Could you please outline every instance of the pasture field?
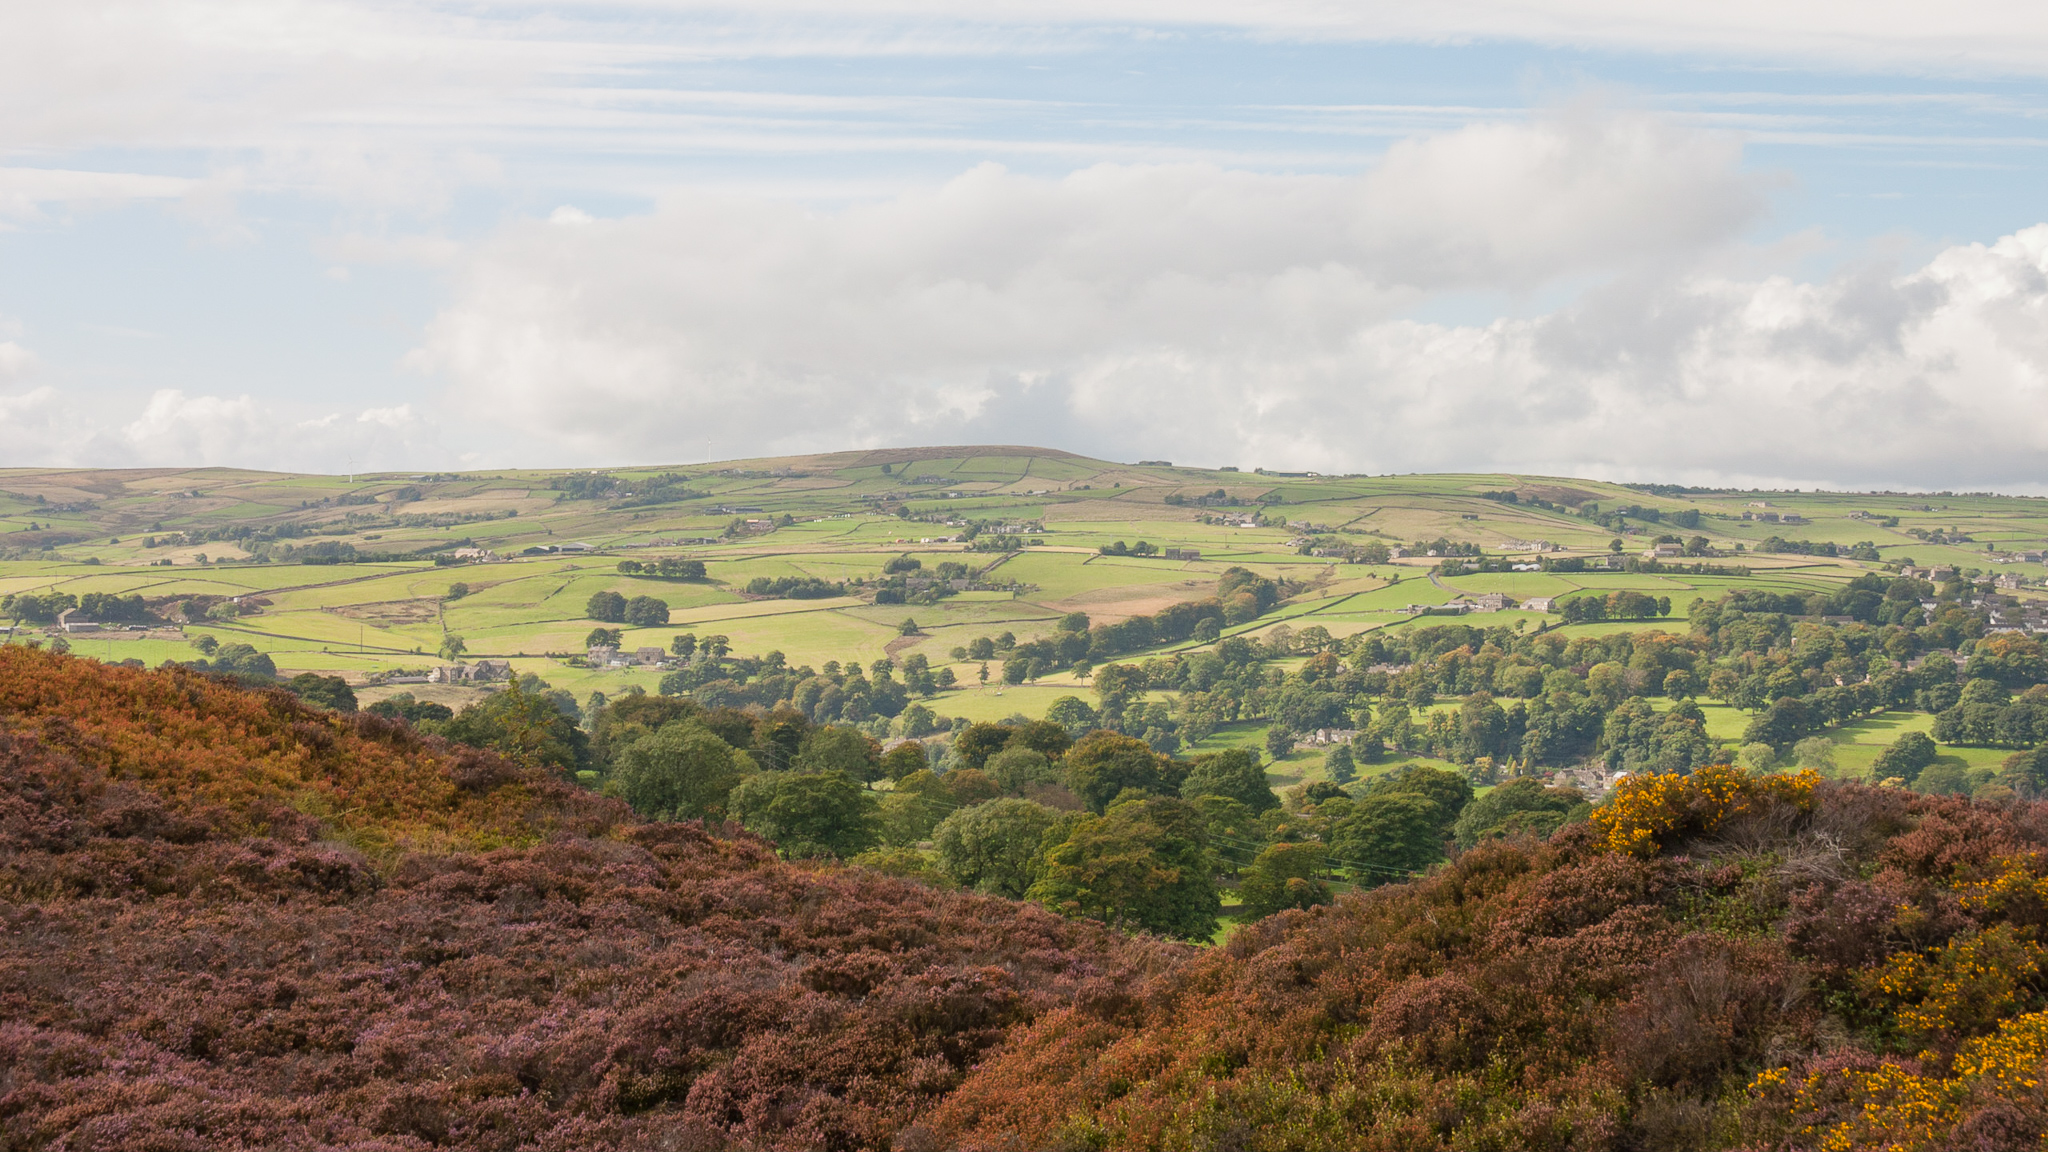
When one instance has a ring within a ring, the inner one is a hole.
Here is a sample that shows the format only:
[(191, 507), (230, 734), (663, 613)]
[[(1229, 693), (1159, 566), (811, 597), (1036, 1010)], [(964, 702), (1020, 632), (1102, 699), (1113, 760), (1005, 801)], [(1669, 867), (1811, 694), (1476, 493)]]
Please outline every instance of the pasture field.
[[(1757, 552), (1770, 538), (1851, 549), (1866, 545), (1888, 562), (1945, 563), (2039, 581), (2048, 568), (2009, 555), (2048, 546), (2048, 500), (1980, 496), (1642, 489), (1589, 480), (1508, 475), (1326, 476), (1107, 462), (1041, 448), (896, 449), (589, 472), (494, 470), (464, 474), (316, 476), (215, 469), (0, 470), (0, 593), (138, 594), (184, 629), (69, 636), (81, 654), (154, 663), (192, 655), (187, 640), (202, 632), (267, 652), (284, 672), (338, 673), (359, 684), (381, 673), (426, 671), (449, 635), (462, 637), (469, 658), (495, 657), (579, 694), (657, 685), (658, 670), (576, 667), (591, 628), (586, 603), (599, 591), (666, 601), (668, 625), (624, 628), (625, 647), (666, 647), (678, 633), (724, 636), (736, 654), (780, 651), (792, 665), (923, 655), (961, 680), (934, 704), (942, 713), (979, 719), (1038, 714), (1059, 695), (1090, 695), (1087, 683), (1065, 675), (996, 691), (950, 653), (983, 635), (1044, 636), (1069, 612), (1107, 623), (1211, 595), (1224, 569), (1241, 565), (1285, 584), (1285, 600), (1232, 635), (1320, 625), (1336, 636), (1444, 622), (1409, 610), (1493, 591), (1521, 600), (1633, 591), (1671, 599), (1665, 619), (1570, 625), (1570, 632), (1685, 631), (1689, 604), (1740, 588), (1823, 591), (1879, 566), (1843, 557)], [(1746, 576), (1594, 571), (1433, 574), (1437, 541), (1475, 544), (1492, 556), (1526, 555), (1537, 540), (1583, 557), (1641, 553), (1661, 535), (1704, 541), (1712, 564), (1748, 569)], [(928, 603), (875, 603), (885, 565), (908, 559), (927, 577), (947, 562), (965, 565), (972, 589)], [(843, 594), (819, 599), (772, 599), (747, 592), (749, 581), (795, 577), (844, 584)], [(1844, 771), (1896, 736), (1891, 717), (1840, 734)], [(621, 574), (620, 561), (701, 560), (701, 581)], [(1564, 627), (1556, 615), (1514, 609), (1471, 621), (1530, 630)], [(1321, 779), (1321, 752), (1300, 751), (1275, 766), (1276, 778)], [(1361, 564), (1312, 550), (1406, 548), (1417, 554)], [(1713, 705), (1708, 728), (1719, 740), (1740, 737), (1742, 715)], [(1103, 546), (1143, 540), (1155, 555), (1102, 555)], [(1204, 748), (1261, 738), (1253, 729), (1211, 736)], [(242, 614), (222, 620), (218, 604), (240, 597)], [(488, 551), (482, 559), (453, 564), (460, 549)]]

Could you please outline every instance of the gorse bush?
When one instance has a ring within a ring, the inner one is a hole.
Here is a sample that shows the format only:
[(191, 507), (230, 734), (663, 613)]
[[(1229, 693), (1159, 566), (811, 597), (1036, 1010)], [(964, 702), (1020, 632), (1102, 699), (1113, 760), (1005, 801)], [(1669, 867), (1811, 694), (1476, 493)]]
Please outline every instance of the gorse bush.
[(1806, 771), (1794, 776), (1756, 776), (1727, 764), (1709, 764), (1684, 777), (1673, 774), (1631, 777), (1617, 784), (1613, 798), (1593, 812), (1593, 823), (1604, 835), (1604, 844), (1609, 850), (1649, 855), (1683, 837), (1712, 832), (1731, 819), (1780, 803), (1809, 806), (1820, 777)]

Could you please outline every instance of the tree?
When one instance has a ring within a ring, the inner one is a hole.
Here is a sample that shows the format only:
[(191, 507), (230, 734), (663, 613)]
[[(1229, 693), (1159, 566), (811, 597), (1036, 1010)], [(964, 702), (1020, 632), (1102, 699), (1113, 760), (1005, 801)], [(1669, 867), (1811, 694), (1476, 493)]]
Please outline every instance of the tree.
[(1326, 754), (1325, 763), (1331, 780), (1339, 784), (1346, 784), (1356, 779), (1356, 763), (1354, 754), (1349, 746), (1340, 744)]
[(924, 770), (928, 765), (928, 759), (924, 745), (915, 740), (907, 740), (882, 755), (879, 764), (881, 777), (897, 782), (914, 772)]
[(1012, 794), (1022, 793), (1029, 785), (1055, 783), (1059, 776), (1059, 771), (1046, 756), (1030, 748), (1012, 747), (998, 753), (988, 759), (985, 771), (1003, 790)]
[(358, 699), (341, 676), (322, 676), (309, 672), (299, 674), (287, 681), (285, 687), (302, 699), (321, 707), (340, 712), (354, 712), (358, 710)]
[(1058, 820), (1057, 813), (1043, 805), (1019, 798), (1002, 798), (958, 810), (940, 822), (932, 834), (940, 870), (958, 885), (1001, 896), (1021, 899), (1030, 887), (1043, 836)]
[(627, 602), (625, 597), (618, 593), (609, 591), (601, 591), (591, 595), (586, 602), (586, 614), (588, 618), (608, 623), (624, 623)]
[(1097, 669), (1093, 675), (1093, 686), (1106, 711), (1121, 711), (1131, 699), (1144, 693), (1149, 685), (1149, 679), (1145, 670), (1133, 664), (1110, 664)]
[(875, 741), (857, 728), (834, 725), (818, 728), (806, 737), (791, 765), (794, 770), (802, 772), (842, 772), (854, 779), (866, 782), (880, 778), (881, 748)]
[(470, 592), (470, 586), (465, 582), (454, 582), (448, 587), (444, 600), (453, 601), (466, 597)]
[(623, 616), (624, 622), (636, 627), (657, 627), (668, 624), (670, 612), (667, 602), (651, 596), (636, 596), (626, 603)]
[(978, 805), (1001, 797), (1004, 789), (987, 773), (978, 769), (962, 768), (947, 773), (940, 778), (952, 803), (962, 808)]
[(525, 764), (571, 771), (581, 767), (588, 757), (588, 737), (576, 723), (574, 699), (561, 700), (529, 677), (526, 682), (516, 678), (504, 689), (462, 709), (442, 730), (449, 738), (478, 747), (490, 748)]
[(752, 759), (698, 723), (688, 720), (671, 723), (627, 745), (619, 752), (607, 787), (648, 820), (723, 819), (729, 794), (755, 768)]
[(1065, 756), (1064, 783), (1093, 812), (1102, 813), (1111, 801), (1127, 789), (1158, 793), (1166, 789), (1158, 755), (1141, 740), (1106, 730), (1097, 730), (1086, 734)]
[(616, 649), (623, 644), (622, 630), (614, 628), (606, 628), (600, 627), (592, 630), (586, 635), (585, 642), (586, 648), (609, 647)]
[(1070, 733), (1077, 729), (1084, 729), (1095, 722), (1095, 712), (1086, 702), (1075, 696), (1062, 696), (1051, 703), (1046, 712), (1046, 719), (1067, 729)]
[(671, 579), (692, 580), (703, 580), (706, 576), (706, 566), (701, 560), (666, 557), (656, 561), (655, 570), (660, 576)]
[(892, 845), (909, 846), (928, 839), (938, 823), (956, 809), (950, 792), (942, 778), (928, 769), (920, 769), (897, 781), (893, 791), (880, 797), (879, 807), (884, 839)]
[(1320, 842), (1275, 843), (1262, 850), (1240, 881), (1241, 919), (1249, 923), (1286, 909), (1303, 909), (1331, 903), (1333, 898), (1330, 886), (1319, 876), (1326, 868), (1327, 849)]
[(1373, 779), (1360, 790), (1361, 797), (1409, 794), (1422, 796), (1435, 805), (1439, 814), (1436, 826), (1436, 839), (1441, 840), (1447, 837), (1453, 824), (1473, 797), (1473, 789), (1463, 776), (1456, 772), (1424, 766), (1412, 766)]
[(953, 750), (963, 767), (982, 768), (991, 756), (1008, 746), (1016, 730), (1008, 726), (978, 721), (958, 734), (953, 741)]
[(1356, 802), (1351, 812), (1331, 829), (1331, 852), (1351, 868), (1358, 883), (1370, 887), (1402, 879), (1408, 874), (1421, 872), (1443, 858), (1443, 834), (1440, 826), (1441, 808), (1432, 800), (1419, 794), (1405, 792), (1365, 796)]
[(1185, 939), (1209, 939), (1216, 930), (1221, 899), (1210, 871), (1204, 819), (1193, 807), (1177, 799), (1157, 797), (1120, 805), (1105, 815), (1076, 817), (1063, 829), (1057, 824), (1046, 838), (1061, 837), (1039, 857), (1039, 875), (1026, 896), (1065, 914), (1090, 917), (1124, 929), (1140, 929)]
[(881, 841), (876, 797), (851, 775), (837, 769), (817, 772), (762, 772), (746, 778), (729, 794), (728, 811), (750, 831), (774, 841), (785, 857), (798, 858), (827, 855), (849, 858)]
[(466, 652), (466, 643), (460, 634), (446, 633), (443, 638), (438, 651), (442, 659), (451, 661), (459, 659)]
[(1466, 806), (1453, 826), (1453, 837), (1461, 847), (1469, 848), (1486, 839), (1509, 838), (1526, 833), (1546, 838), (1567, 822), (1573, 814), (1586, 806), (1584, 796), (1572, 788), (1548, 787), (1533, 779), (1517, 779), (1495, 787)]
[(1276, 724), (1269, 728), (1265, 735), (1265, 743), (1268, 751), (1276, 760), (1293, 752), (1296, 741), (1295, 734), (1282, 725)]
[(1795, 761), (1798, 767), (1823, 772), (1831, 772), (1836, 766), (1833, 742), (1825, 737), (1815, 736), (1798, 741), (1793, 750)]
[(1180, 787), (1181, 796), (1190, 799), (1202, 795), (1225, 796), (1243, 803), (1254, 813), (1264, 812), (1280, 806), (1278, 798), (1272, 791), (1256, 752), (1244, 749), (1233, 749), (1228, 751), (1198, 758)]
[(1879, 782), (1891, 778), (1897, 778), (1909, 786), (1915, 784), (1923, 771), (1934, 762), (1938, 754), (1938, 746), (1926, 733), (1907, 732), (1879, 754), (1873, 766), (1872, 777)]

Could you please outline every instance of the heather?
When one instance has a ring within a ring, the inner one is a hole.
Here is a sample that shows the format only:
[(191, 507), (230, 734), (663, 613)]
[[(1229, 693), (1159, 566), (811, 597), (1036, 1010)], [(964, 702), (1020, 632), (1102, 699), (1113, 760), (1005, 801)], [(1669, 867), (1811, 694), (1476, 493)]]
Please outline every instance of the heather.
[[(843, 868), (795, 866), (735, 827), (636, 823), (628, 809), (482, 751), (454, 747), (369, 718), (324, 716), (276, 693), (246, 693), (187, 672), (138, 673), (13, 648), (0, 655), (8, 683), (0, 752), (0, 1005), (0, 1144), (17, 1149), (427, 1148), (877, 1148), (944, 1094), (1010, 1029), (1054, 1007), (1114, 998), (1163, 950), (1028, 906)], [(370, 826), (332, 813), (387, 789), (409, 795), (374, 855), (353, 845)], [(496, 847), (465, 846), (446, 837), (515, 810), (529, 831)], [(430, 847), (405, 847), (421, 827), (441, 834)]]
[(2048, 1131), (2048, 985), (2039, 933), (2048, 916), (2048, 806), (1997, 804), (1710, 767), (1686, 777), (1651, 777), (1550, 839), (1484, 842), (1430, 877), (1259, 920), (1119, 1004), (1065, 1008), (1028, 1025), (911, 1134), (914, 1146), (1296, 1149), (2035, 1149)]
[[(1482, 796), (1434, 769), (1380, 776), (1350, 792), (1322, 784), (1240, 871), (1239, 896), (1263, 915), (1207, 949), (1143, 934), (1202, 935), (1214, 921), (1215, 878), (1232, 870), (1213, 829), (1250, 822), (1244, 757), (1180, 765), (1117, 733), (1094, 732), (1068, 749), (1052, 727), (960, 733), (978, 763), (938, 775), (786, 714), (704, 711), (661, 696), (619, 702), (593, 736), (649, 811), (678, 816), (703, 798), (662, 790), (667, 759), (743, 768), (780, 750), (805, 767), (746, 777), (850, 787), (855, 769), (896, 775), (903, 795), (960, 804), (934, 833), (936, 865), (902, 845), (860, 856), (873, 867), (818, 860), (716, 818), (652, 820), (571, 781), (536, 747), (526, 761), (179, 668), (144, 672), (13, 647), (0, 664), (0, 1147), (35, 1149), (1247, 1149), (1639, 1150), (2038, 1149), (2048, 1134), (2048, 806), (2000, 788), (1975, 799), (1709, 765), (1629, 779), (1588, 813), (1577, 793), (1521, 781)], [(1332, 897), (1330, 849), (1388, 835), (1395, 808), (1417, 812), (1449, 859)], [(734, 813), (812, 844), (810, 792), (732, 798)], [(999, 792), (1044, 774), (1059, 760), (1082, 800), (1060, 812)], [(1165, 773), (1202, 782), (1193, 801), (1153, 793), (1142, 778)]]

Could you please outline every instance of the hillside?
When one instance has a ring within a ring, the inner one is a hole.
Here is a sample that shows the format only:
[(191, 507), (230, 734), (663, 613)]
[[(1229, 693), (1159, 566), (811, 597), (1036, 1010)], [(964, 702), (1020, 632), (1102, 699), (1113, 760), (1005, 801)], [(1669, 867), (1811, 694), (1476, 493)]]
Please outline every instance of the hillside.
[(2040, 933), (2048, 924), (2048, 803), (1942, 797), (1715, 766), (1638, 780), (1555, 836), (1484, 843), (1428, 877), (1269, 917), (1210, 950), (1130, 938), (998, 897), (951, 892), (849, 866), (788, 864), (746, 833), (694, 823), (651, 824), (547, 774), (367, 717), (314, 711), (275, 691), (248, 692), (185, 670), (133, 671), (16, 647), (0, 652), (0, 1139), (22, 1149), (787, 1148), (2026, 1149), (2048, 1135), (2048, 991)]
[(132, 672), (15, 648), (0, 652), (0, 987), (0, 1143), (18, 1149), (569, 1148), (881, 1148), (1007, 1032), (1052, 1007), (1116, 998), (1164, 946), (1123, 943), (1098, 927), (989, 897), (944, 892), (858, 870), (792, 866), (738, 830), (635, 823), (625, 808), (484, 753), (450, 747), (364, 715), (345, 719), (180, 672)]
[[(2048, 503), (2003, 497), (1647, 490), (1591, 481), (1506, 475), (1322, 476), (1103, 462), (1033, 447), (907, 449), (594, 472), (495, 471), (467, 474), (332, 477), (209, 470), (3, 471), (0, 483), (0, 592), (144, 598), (137, 620), (162, 626), (69, 638), (105, 661), (187, 659), (195, 633), (252, 645), (285, 671), (337, 673), (360, 685), (382, 674), (425, 671), (452, 634), (471, 658), (500, 657), (578, 695), (658, 685), (658, 670), (582, 668), (592, 594), (661, 600), (667, 625), (620, 622), (622, 647), (667, 647), (678, 632), (723, 636), (740, 653), (783, 652), (792, 665), (921, 655), (973, 685), (977, 665), (951, 655), (978, 635), (1045, 636), (1069, 612), (1110, 622), (1212, 594), (1216, 578), (1235, 565), (1287, 584), (1290, 594), (1275, 611), (1226, 631), (1261, 636), (1280, 624), (1322, 626), (1338, 637), (1411, 624), (1411, 608), (1494, 592), (1520, 600), (1630, 590), (1670, 599), (1676, 621), (1695, 597), (1715, 598), (1732, 587), (1822, 592), (1886, 563), (1947, 564), (2039, 580), (2048, 569), (2023, 554), (2048, 544)], [(1542, 570), (1437, 575), (1430, 545), (1534, 562), (1605, 556), (1616, 539), (1633, 558), (1662, 536), (1699, 543), (1699, 553), (1651, 572)], [(1057, 674), (1004, 692), (952, 691), (939, 711), (980, 720), (1040, 711), (1076, 683)], [(907, 555), (926, 578), (955, 563), (973, 586), (941, 595), (912, 588), (901, 605), (877, 594), (889, 561)], [(1562, 622), (1554, 612), (1508, 610), (1488, 622), (1598, 632), (1610, 625)], [(704, 578), (668, 578), (651, 569), (661, 560), (702, 562)], [(449, 566), (459, 548), (488, 549), (498, 561)], [(413, 689), (459, 705), (466, 688)], [(772, 590), (775, 581), (811, 581), (802, 597)], [(1700, 574), (1697, 563), (1748, 575)], [(592, 552), (529, 551), (587, 544)], [(1407, 559), (1381, 552), (1422, 545)]]
[(1087, 1147), (1289, 1149), (2035, 1149), (2048, 1133), (2048, 1019), (2039, 935), (2048, 914), (2048, 806), (1995, 807), (1782, 777), (1758, 782), (1710, 770), (1631, 793), (1550, 841), (1475, 849), (1429, 880), (1270, 920), (1184, 965), (1120, 1012), (1063, 1010), (1024, 1027), (919, 1129), (929, 1148)]

